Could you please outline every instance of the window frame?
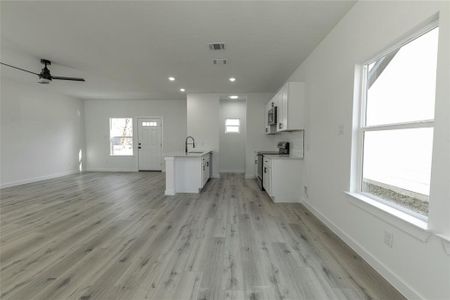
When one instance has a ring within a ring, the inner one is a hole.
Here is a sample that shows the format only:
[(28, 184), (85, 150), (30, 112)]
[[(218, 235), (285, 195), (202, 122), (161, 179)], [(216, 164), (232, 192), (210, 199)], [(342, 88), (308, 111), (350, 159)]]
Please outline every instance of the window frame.
[[(135, 155), (134, 142), (134, 121), (133, 117), (110, 117), (109, 120), (109, 156), (112, 157), (132, 157)], [(111, 128), (112, 120), (115, 119), (129, 119), (131, 120), (132, 132), (132, 136), (119, 136), (122, 138), (131, 138), (132, 147), (132, 153), (128, 155), (120, 154), (116, 154), (116, 155), (112, 153), (112, 147), (111, 138), (112, 140), (111, 133)]]
[[(357, 83), (359, 86), (359, 95), (357, 98), (357, 107), (356, 150), (356, 162), (355, 175), (352, 181), (353, 191), (357, 194), (371, 199), (377, 202), (381, 203), (406, 214), (426, 222), (428, 221), (428, 216), (413, 211), (407, 207), (399, 204), (393, 201), (383, 199), (373, 194), (362, 191), (363, 183), (364, 155), (364, 138), (366, 132), (372, 132), (401, 129), (426, 128), (434, 128), (434, 123), (435, 119), (430, 119), (406, 122), (402, 122), (385, 124), (366, 126), (367, 108), (368, 79), (369, 69), (369, 65), (376, 62), (382, 58), (400, 49), (404, 46), (433, 30), (439, 27), (439, 20), (435, 19), (415, 32), (386, 50), (381, 52), (369, 60), (361, 64), (358, 72)], [(431, 203), (431, 191), (428, 202)], [(434, 147), (434, 138), (433, 145)]]
[[(241, 120), (240, 118), (225, 118), (224, 120), (225, 134), (240, 134)], [(227, 120), (238, 120), (239, 122), (239, 124), (237, 125), (227, 125)], [(226, 130), (230, 127), (237, 128), (237, 131), (228, 131)]]

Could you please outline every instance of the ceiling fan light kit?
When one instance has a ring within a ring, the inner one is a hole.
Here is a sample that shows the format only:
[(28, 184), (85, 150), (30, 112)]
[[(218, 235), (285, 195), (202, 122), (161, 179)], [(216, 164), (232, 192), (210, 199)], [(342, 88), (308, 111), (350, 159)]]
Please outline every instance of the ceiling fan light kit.
[(51, 65), (51, 61), (45, 59), (41, 59), (40, 61), (44, 66), (39, 74), (28, 70), (17, 67), (1, 62), (0, 63), (2, 65), (3, 65), (22, 71), (36, 75), (39, 77), (38, 83), (43, 84), (47, 84), (54, 80), (80, 81), (83, 82), (86, 80), (82, 78), (71, 77), (55, 76), (51, 75), (50, 71), (47, 66)]

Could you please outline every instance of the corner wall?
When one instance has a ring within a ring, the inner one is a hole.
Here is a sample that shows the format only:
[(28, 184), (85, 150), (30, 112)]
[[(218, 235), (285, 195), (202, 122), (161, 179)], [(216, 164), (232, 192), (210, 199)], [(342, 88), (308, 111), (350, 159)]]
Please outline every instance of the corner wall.
[(37, 84), (24, 84), (5, 78), (1, 78), (1, 92), (0, 96), (1, 118), (1, 142), (0, 146), (1, 158), (1, 171), (0, 186), (4, 187), (17, 185), (57, 177), (79, 172), (84, 159), (83, 101), (62, 95), (53, 91), (51, 86), (45, 86)]
[[(356, 4), (291, 76), (288, 81), (301, 81), (306, 83), (307, 113), (305, 165), (305, 179), (309, 197), (305, 197), (306, 204), (312, 211), (407, 297), (411, 299), (450, 299), (450, 263), (449, 246), (438, 234), (450, 239), (450, 190), (449, 186), (450, 152), (449, 132), (450, 128), (450, 75), (450, 2), (361, 1)], [(440, 16), (440, 32), (438, 62), (435, 133), (435, 145), (432, 168), (430, 230), (422, 231), (393, 217), (374, 210), (364, 209), (354, 203), (344, 192), (350, 189), (352, 137), (352, 122), (355, 66), (364, 62), (396, 42), (438, 12)], [(383, 235), (386, 230), (394, 234), (394, 245), (391, 249), (383, 244)]]

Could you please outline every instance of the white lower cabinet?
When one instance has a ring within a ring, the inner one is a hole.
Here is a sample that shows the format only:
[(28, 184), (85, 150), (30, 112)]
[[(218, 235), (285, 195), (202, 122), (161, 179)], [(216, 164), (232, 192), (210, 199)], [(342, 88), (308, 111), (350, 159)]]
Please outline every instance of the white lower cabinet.
[(264, 158), (263, 181), (263, 186), (267, 193), (272, 199), (275, 202), (301, 202), (302, 198), (302, 187), (301, 160), (285, 158), (265, 156)]
[(263, 169), (263, 186), (265, 190), (269, 195), (270, 196), (272, 195), (271, 190), (272, 190), (271, 179), (271, 160), (266, 158), (264, 158)]
[(212, 172), (212, 155), (210, 151), (197, 154), (188, 154), (182, 153), (171, 155), (165, 157), (166, 173), (166, 188), (165, 195), (174, 195), (177, 193), (199, 193), (203, 188), (211, 176)]

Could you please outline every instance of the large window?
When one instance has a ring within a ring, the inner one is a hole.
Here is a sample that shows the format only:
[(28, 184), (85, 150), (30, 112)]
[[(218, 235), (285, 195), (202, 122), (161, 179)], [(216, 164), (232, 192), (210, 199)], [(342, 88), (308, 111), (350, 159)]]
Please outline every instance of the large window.
[(359, 135), (360, 141), (360, 154), (358, 186), (359, 191), (372, 198), (416, 216), (425, 218), (428, 214), (433, 138), (435, 96), (438, 38), (438, 25), (431, 25), (405, 43), (383, 56), (369, 62), (363, 67), (362, 90), (362, 97)]
[(110, 156), (133, 156), (133, 131), (132, 118), (110, 118)]

